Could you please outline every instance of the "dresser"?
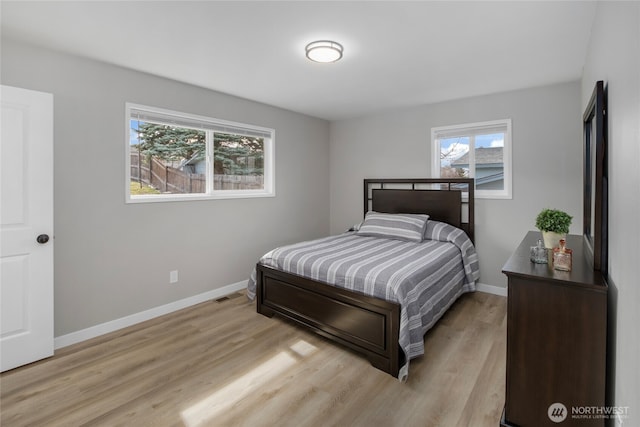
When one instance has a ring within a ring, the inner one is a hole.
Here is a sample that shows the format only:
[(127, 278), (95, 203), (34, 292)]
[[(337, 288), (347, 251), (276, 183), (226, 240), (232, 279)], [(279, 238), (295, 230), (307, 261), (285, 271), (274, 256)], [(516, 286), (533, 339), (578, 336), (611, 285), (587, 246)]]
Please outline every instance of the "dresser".
[(508, 279), (506, 394), (505, 406), (500, 425), (506, 427), (578, 426), (582, 427), (605, 426), (605, 418), (584, 412), (605, 407), (606, 349), (607, 317), (607, 284), (599, 271), (594, 271), (586, 256), (582, 236), (571, 235), (567, 236), (567, 247), (573, 249), (573, 266), (570, 272), (554, 270), (552, 264), (535, 264), (530, 261), (530, 247), (536, 245), (541, 232), (529, 231), (502, 269)]

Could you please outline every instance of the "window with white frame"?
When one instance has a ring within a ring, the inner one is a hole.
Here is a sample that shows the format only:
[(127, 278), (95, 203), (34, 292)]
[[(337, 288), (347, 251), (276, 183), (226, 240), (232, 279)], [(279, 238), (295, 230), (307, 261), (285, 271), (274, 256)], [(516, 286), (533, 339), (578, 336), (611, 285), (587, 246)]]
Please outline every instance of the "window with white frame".
[(226, 121), (156, 108), (126, 103), (126, 199), (127, 203), (227, 198), (267, 197), (275, 195), (274, 180), (274, 129)]
[(512, 173), (511, 148), (511, 119), (490, 121), (432, 128), (431, 133), (432, 155), (432, 176), (438, 178), (475, 178), (475, 197), (480, 198), (511, 199), (512, 195), (511, 177)]

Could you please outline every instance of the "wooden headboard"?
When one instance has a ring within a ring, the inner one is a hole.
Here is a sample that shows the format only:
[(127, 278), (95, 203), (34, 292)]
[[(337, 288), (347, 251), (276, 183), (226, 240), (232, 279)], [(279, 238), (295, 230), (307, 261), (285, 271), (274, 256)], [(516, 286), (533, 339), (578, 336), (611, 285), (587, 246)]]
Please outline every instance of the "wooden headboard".
[(474, 180), (465, 178), (435, 178), (431, 179), (364, 179), (364, 214), (371, 210), (378, 212), (393, 213), (421, 213), (428, 214), (430, 219), (448, 223), (464, 230), (474, 243)]

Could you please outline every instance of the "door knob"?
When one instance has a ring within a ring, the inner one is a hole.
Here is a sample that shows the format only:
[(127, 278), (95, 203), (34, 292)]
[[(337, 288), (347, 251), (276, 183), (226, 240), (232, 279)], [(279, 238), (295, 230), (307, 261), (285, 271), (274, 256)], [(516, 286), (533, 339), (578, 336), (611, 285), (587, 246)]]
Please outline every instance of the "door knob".
[(38, 236), (36, 240), (39, 244), (44, 244), (48, 242), (49, 240), (49, 236), (46, 234), (42, 234)]

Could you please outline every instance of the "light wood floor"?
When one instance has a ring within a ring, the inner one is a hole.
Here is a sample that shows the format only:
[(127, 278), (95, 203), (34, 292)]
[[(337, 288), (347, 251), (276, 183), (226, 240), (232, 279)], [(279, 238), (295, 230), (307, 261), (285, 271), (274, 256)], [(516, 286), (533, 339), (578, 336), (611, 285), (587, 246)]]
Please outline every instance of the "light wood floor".
[(259, 426), (448, 426), (497, 427), (504, 402), (506, 298), (481, 293), (464, 295), (425, 337), (425, 355), (411, 362), (408, 381), (404, 383), (374, 368), (360, 356), (277, 317), (270, 319), (256, 314), (254, 305), (242, 294), (223, 302), (211, 301), (85, 342), (59, 350), (52, 358), (4, 373), (0, 377), (2, 426)]

